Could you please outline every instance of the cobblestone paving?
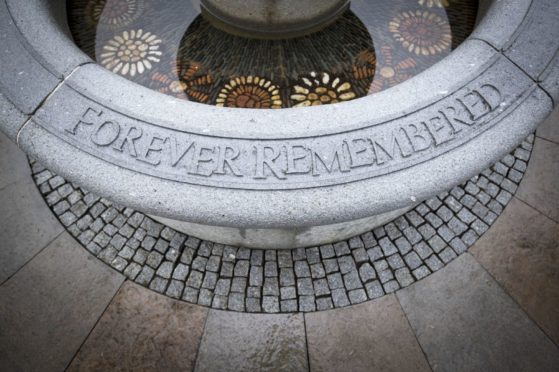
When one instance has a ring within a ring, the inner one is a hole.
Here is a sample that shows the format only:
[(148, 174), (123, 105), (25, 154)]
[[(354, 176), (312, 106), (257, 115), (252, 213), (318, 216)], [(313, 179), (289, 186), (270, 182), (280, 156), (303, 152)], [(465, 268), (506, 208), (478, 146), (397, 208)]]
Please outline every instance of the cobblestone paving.
[(133, 281), (170, 297), (214, 308), (243, 312), (308, 312), (343, 307), (377, 298), (407, 286), (440, 269), (470, 247), (494, 222), (515, 193), (526, 169), (534, 139), (532, 134), (517, 149), (490, 168), (462, 185), (420, 204), (416, 208), (382, 227), (345, 241), (316, 247), (287, 250), (261, 250), (223, 245), (187, 236), (156, 222), (142, 213), (120, 206), (66, 181), (35, 162), (31, 161), (33, 177), (46, 201), (64, 226), (89, 252)]

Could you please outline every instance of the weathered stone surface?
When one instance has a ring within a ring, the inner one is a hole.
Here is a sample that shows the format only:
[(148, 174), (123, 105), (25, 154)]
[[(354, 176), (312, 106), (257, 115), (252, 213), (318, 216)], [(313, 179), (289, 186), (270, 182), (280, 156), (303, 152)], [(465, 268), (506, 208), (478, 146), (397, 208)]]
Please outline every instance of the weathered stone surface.
[(28, 50), (33, 50), (25, 44), (9, 13), (6, 3), (3, 0), (0, 4), (0, 43), (2, 46), (2, 52), (0, 55), (0, 63), (2, 67), (0, 70), (0, 80), (2, 83), (2, 94), (16, 107), (23, 113), (30, 114), (34, 111), (47, 95), (53, 91), (59, 80), (34, 58), (33, 54)]
[[(30, 171), (28, 161), (26, 156), (22, 151), (18, 149), (17, 145), (8, 139), (4, 134), (0, 133), (0, 190), (11, 184), (24, 179), (30, 179), (31, 172)], [(0, 111), (1, 109), (1, 97), (0, 95)]]
[(36, 59), (41, 61), (52, 74), (61, 78), (68, 75), (80, 64), (91, 62), (90, 58), (79, 50), (72, 40), (68, 29), (64, 2), (46, 2), (39, 0), (20, 1), (16, 0), (6, 0), (9, 10), (20, 33), (20, 38), (25, 40)]
[[(504, 54), (510, 58), (516, 64), (536, 80), (551, 61), (557, 52), (559, 45), (559, 28), (551, 26), (559, 17), (559, 8), (554, 0), (533, 0), (531, 4), (529, 11), (522, 23), (516, 32), (516, 37), (508, 47), (504, 50)], [(533, 58), (536, 54), (539, 58)]]
[(13, 274), (64, 230), (62, 226), (56, 219), (41, 197), (30, 178), (12, 184), (0, 190), (0, 241), (0, 284)]
[(559, 344), (559, 257), (557, 248), (559, 240), (559, 225), (524, 203), (514, 199), (492, 228), (471, 248), (471, 252), (476, 258), (543, 330)]
[(204, 371), (281, 370), (292, 371), (308, 371), (308, 366), (306, 352), (304, 322), (302, 314), (279, 315), (246, 314), (211, 310), (208, 317), (198, 356), (195, 370), (199, 372)]
[(90, 255), (65, 232), (7, 282), (0, 287), (0, 345), (0, 364), (4, 370), (26, 370), (59, 371), (66, 368), (124, 280), (123, 276), (106, 266)]
[(28, 119), (28, 115), (26, 115), (11, 102), (4, 94), (0, 92), (0, 132), (2, 132), (15, 142), (17, 137), (17, 133)]
[(559, 108), (556, 108), (550, 115), (538, 128), (536, 134), (539, 137), (559, 144)]
[(527, 14), (532, 2), (531, 0), (510, 0), (505, 2), (493, 1), (480, 1), (479, 19), (479, 23), (472, 33), (471, 37), (479, 38), (486, 41), (496, 48), (501, 50), (509, 42), (514, 35), (515, 31), (520, 27)]
[(398, 297), (423, 350), (434, 369), (445, 371), (500, 370), (554, 370), (559, 362), (559, 350), (475, 260), (471, 255), (464, 254), (443, 269), (420, 282), (398, 292)]
[(154, 293), (128, 281), (122, 287), (70, 365), (68, 371), (111, 370), (144, 370), (187, 371), (194, 369), (195, 359), (208, 310), (202, 307), (179, 302)]
[(396, 298), (392, 295), (381, 299), (343, 309), (333, 310), (305, 315), (311, 369), (318, 371), (371, 371), (375, 370), (398, 371), (430, 371), (429, 366), (400, 307)]
[(554, 220), (559, 222), (559, 176), (559, 144), (536, 138), (530, 162), (526, 175), (517, 192), (516, 196), (520, 199)]

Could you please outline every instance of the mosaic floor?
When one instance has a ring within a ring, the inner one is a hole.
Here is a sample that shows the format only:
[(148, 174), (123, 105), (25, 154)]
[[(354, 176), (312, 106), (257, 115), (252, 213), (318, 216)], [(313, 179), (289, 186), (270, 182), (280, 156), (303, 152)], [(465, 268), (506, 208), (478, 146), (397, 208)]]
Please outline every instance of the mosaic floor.
[(310, 312), (349, 306), (380, 297), (407, 286), (439, 270), (467, 250), (494, 223), (516, 191), (527, 167), (534, 139), (533, 135), (525, 140), (520, 147), (484, 172), (450, 191), (420, 204), (412, 211), (384, 226), (348, 240), (325, 246), (287, 250), (258, 250), (222, 245), (187, 236), (158, 223), (141, 213), (115, 204), (79, 188), (32, 161), (32, 171), (35, 182), (49, 206), (69, 232), (93, 255), (134, 282), (170, 297), (205, 306), (241, 312), (271, 313)]
[(153, 0), (74, 0), (68, 2), (69, 23), (76, 43), (93, 59), (106, 68), (141, 85), (181, 99), (220, 106), (246, 108), (281, 108), (338, 103), (382, 91), (413, 77), (444, 58), (472, 32), (477, 14), (478, 0), (383, 0), (379, 1), (353, 0), (350, 9), (338, 21), (321, 31), (308, 36), (285, 40), (257, 40), (233, 36), (215, 28), (199, 15), (199, 8), (196, 1), (175, 0), (162, 2)]

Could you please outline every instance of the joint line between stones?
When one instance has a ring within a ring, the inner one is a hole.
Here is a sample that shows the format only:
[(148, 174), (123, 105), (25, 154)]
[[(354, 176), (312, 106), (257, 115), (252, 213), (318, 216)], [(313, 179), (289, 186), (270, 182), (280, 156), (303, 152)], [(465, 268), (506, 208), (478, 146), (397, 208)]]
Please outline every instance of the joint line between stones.
[(73, 69), (64, 79), (60, 80), (54, 88), (37, 106), (30, 115), (29, 117), (19, 130), (16, 136), (16, 143), (19, 147), (20, 141), (20, 134), (24, 129), (33, 119), (38, 110), (42, 108), (45, 104), (64, 84), (78, 69), (84, 65), (92, 63), (93, 62), (86, 62), (81, 64), (80, 64)]

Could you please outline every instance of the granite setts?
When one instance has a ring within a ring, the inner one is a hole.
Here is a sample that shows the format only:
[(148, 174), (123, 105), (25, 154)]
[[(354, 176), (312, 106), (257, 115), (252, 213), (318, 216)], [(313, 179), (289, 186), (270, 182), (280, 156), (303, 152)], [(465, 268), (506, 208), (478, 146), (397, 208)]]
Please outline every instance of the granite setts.
[(1, 2), (3, 43), (13, 52), (0, 55), (1, 66), (9, 66), (0, 73), (1, 105), (11, 111), (0, 120), (0, 128), (27, 153), (58, 174), (120, 204), (150, 214), (204, 225), (270, 231), (289, 231), (342, 224), (412, 206), (466, 181), (514, 149), (550, 113), (557, 95), (557, 51), (559, 32), (554, 23), (559, 11), (553, 0), (481, 1), (480, 22), (473, 35), (446, 59), (418, 76), (386, 92), (338, 105), (310, 108), (262, 111), (219, 108), (178, 101), (135, 85), (96, 66), (74, 46), (66, 30), (62, 8), (39, 0), (9, 0)]
[(274, 250), (250, 249), (206, 241), (183, 234), (157, 222), (144, 214), (111, 202), (64, 180), (36, 162), (32, 162), (33, 177), (46, 202), (63, 225), (91, 254), (135, 282), (170, 297), (213, 308), (242, 312), (284, 313), (318, 311), (348, 306), (377, 298), (405, 287), (437, 271), (465, 252), (486, 232), (502, 212), (515, 193), (527, 167), (534, 139), (532, 134), (518, 148), (488, 169), (465, 183), (426, 201), (404, 215), (380, 227), (344, 241), (309, 248)]

